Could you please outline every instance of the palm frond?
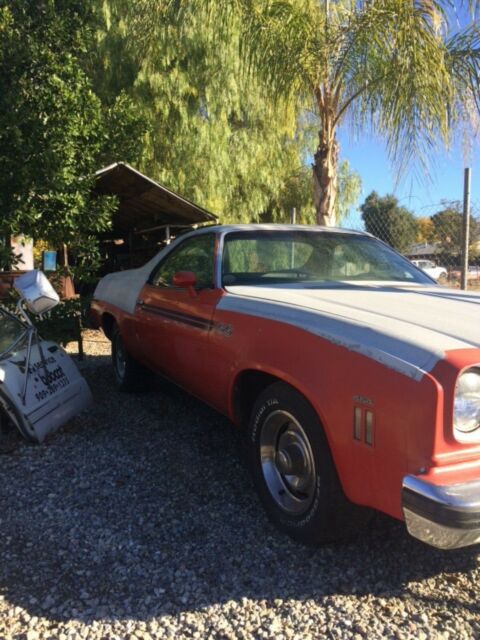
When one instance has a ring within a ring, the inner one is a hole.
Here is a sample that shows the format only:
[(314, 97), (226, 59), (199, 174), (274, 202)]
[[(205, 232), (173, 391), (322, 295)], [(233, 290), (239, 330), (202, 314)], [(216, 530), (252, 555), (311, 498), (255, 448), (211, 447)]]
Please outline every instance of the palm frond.
[(258, 74), (275, 97), (288, 99), (300, 94), (311, 93), (317, 78), (317, 69), (316, 58), (322, 47), (322, 26), (318, 15), (310, 12), (311, 2), (303, 2), (301, 0), (297, 3), (274, 1), (264, 2), (244, 17), (241, 51), (249, 72)]
[(473, 27), (447, 41), (432, 19), (430, 3), (422, 2), (413, 3), (385, 0), (364, 5), (345, 40), (345, 46), (349, 47), (337, 72), (342, 85), (342, 99), (339, 105), (338, 121), (345, 117), (354, 129), (370, 129), (386, 139), (390, 154), (400, 172), (412, 161), (419, 162), (426, 168), (433, 148), (440, 140), (448, 145), (454, 122), (464, 118), (467, 99), (465, 88), (478, 87), (478, 35)]
[[(334, 128), (345, 122), (355, 129), (370, 129), (385, 137), (392, 158), (400, 171), (412, 160), (422, 162), (426, 168), (429, 155), (439, 141), (448, 144), (455, 123), (466, 122), (480, 112), (480, 34), (475, 22), (460, 31), (454, 17), (460, 6), (474, 17), (480, 10), (480, 0), (330, 0), (328, 14), (325, 3), (318, 0), (168, 0), (134, 0), (131, 4), (144, 31), (139, 30), (139, 38), (161, 24), (163, 12), (173, 12), (180, 28), (188, 28), (191, 20), (208, 20), (214, 26), (211, 37), (229, 41), (229, 33), (240, 33), (241, 66), (238, 72), (263, 84), (266, 92), (277, 101), (293, 102), (299, 100), (314, 102), (321, 127), (327, 118)], [(155, 46), (151, 32), (145, 42)]]
[(455, 34), (446, 42), (447, 56), (447, 66), (451, 77), (455, 79), (456, 87), (456, 91), (458, 95), (470, 93), (478, 113), (480, 110), (480, 28), (476, 25), (472, 25), (461, 32)]

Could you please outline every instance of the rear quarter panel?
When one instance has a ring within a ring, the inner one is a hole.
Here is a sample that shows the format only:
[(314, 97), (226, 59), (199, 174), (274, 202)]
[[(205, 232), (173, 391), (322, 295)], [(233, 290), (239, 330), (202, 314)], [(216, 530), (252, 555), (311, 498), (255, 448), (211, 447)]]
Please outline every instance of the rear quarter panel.
[(111, 330), (112, 322), (118, 325), (127, 349), (132, 356), (141, 361), (141, 354), (139, 348), (139, 338), (136, 327), (135, 316), (133, 313), (129, 313), (107, 302), (93, 299), (90, 308), (90, 320), (93, 328), (102, 329), (109, 339), (111, 338)]

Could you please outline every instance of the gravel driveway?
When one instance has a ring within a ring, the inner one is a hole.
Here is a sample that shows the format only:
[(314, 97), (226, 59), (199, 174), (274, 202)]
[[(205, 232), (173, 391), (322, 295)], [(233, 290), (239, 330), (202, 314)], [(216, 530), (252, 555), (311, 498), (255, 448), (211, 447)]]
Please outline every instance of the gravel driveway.
[(243, 461), (241, 437), (226, 420), (176, 388), (158, 382), (156, 391), (132, 396), (115, 393), (109, 365), (109, 346), (96, 331), (87, 333), (87, 360), (82, 366), (95, 396), (95, 405), (40, 446), (14, 441), (13, 450), (0, 455), (0, 639), (132, 638), (276, 638), (480, 638), (479, 571), (479, 547), (450, 552), (436, 551), (408, 537), (402, 524), (379, 515), (361, 538), (348, 545), (314, 549), (299, 546), (275, 530), (260, 507)]

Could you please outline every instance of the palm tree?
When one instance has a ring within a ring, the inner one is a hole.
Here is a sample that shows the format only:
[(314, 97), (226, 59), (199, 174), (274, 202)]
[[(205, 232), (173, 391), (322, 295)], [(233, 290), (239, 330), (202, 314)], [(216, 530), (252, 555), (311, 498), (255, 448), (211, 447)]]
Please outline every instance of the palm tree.
[(313, 165), (314, 199), (318, 224), (334, 224), (339, 146), (337, 135), (338, 128), (347, 121), (356, 129), (375, 131), (386, 139), (391, 157), (400, 171), (412, 160), (419, 160), (426, 167), (429, 152), (439, 140), (447, 144), (457, 124), (472, 125), (479, 109), (480, 31), (474, 22), (462, 30), (454, 32), (455, 25), (449, 17), (447, 2), (404, 0), (374, 0), (359, 2), (352, 0), (284, 0), (243, 4), (245, 9), (244, 50), (249, 65), (278, 97), (289, 101), (301, 98), (311, 101), (320, 123), (318, 142)]
[(454, 0), (227, 0), (170, 0), (176, 11), (195, 10), (207, 6), (217, 28), (240, 16), (242, 27), (242, 59), (248, 72), (259, 76), (272, 97), (288, 104), (300, 100), (313, 111), (319, 122), (318, 143), (313, 162), (313, 191), (318, 224), (335, 224), (339, 146), (337, 134), (339, 127), (348, 124), (356, 131), (373, 132), (386, 140), (390, 157), (400, 173), (411, 161), (418, 162), (428, 171), (428, 157), (440, 142), (447, 145), (458, 126), (474, 127), (480, 108), (479, 88), (480, 70), (480, 31), (473, 18), (480, 2), (464, 2), (471, 18), (469, 24), (460, 29), (457, 23)]

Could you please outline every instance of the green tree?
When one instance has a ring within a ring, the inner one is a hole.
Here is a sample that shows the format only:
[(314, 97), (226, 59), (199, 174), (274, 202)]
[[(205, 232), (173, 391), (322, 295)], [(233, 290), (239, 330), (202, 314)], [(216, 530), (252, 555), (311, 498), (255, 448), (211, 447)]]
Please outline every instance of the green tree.
[(398, 206), (398, 199), (392, 195), (388, 195), (381, 197), (373, 190), (367, 197), (365, 201), (360, 208), (365, 227), (368, 232), (384, 241), (394, 248), (401, 252), (407, 252), (409, 247), (415, 242), (417, 230), (416, 220), (413, 214), (408, 209)]
[(417, 227), (416, 243), (422, 243), (429, 244), (435, 241), (435, 228), (433, 223), (430, 217), (421, 217), (416, 219)]
[(360, 175), (350, 167), (349, 161), (345, 160), (339, 163), (338, 172), (338, 190), (337, 197), (335, 201), (335, 220), (336, 224), (344, 222), (347, 220), (351, 209), (358, 201), (362, 188), (362, 183)]
[(100, 102), (91, 89), (89, 81), (80, 67), (74, 51), (82, 51), (85, 45), (84, 21), (86, 17), (80, 3), (56, 2), (47, 0), (31, 3), (19, 1), (0, 3), (0, 229), (4, 236), (19, 233), (48, 240), (55, 244), (83, 242), (108, 226), (113, 203), (111, 199), (91, 198), (97, 156), (105, 141)]
[[(141, 142), (142, 155), (136, 165), (154, 178), (218, 214), (223, 222), (253, 221), (268, 218), (278, 220), (289, 219), (291, 206), (283, 203), (291, 197), (298, 209), (311, 208), (311, 185), (303, 181), (305, 161), (311, 147), (308, 122), (303, 121), (297, 108), (276, 105), (257, 80), (246, 78), (241, 74), (239, 52), (240, 24), (236, 25), (229, 37), (221, 37), (200, 12), (190, 11), (179, 20), (168, 0), (132, 0), (108, 0), (103, 3), (104, 26), (100, 33), (97, 58), (92, 60), (90, 66), (96, 92), (108, 105), (121, 91), (129, 96), (148, 123), (148, 131)], [(305, 184), (308, 196), (304, 198)]]
[(125, 21), (128, 4), (125, 0), (92, 0), (89, 20), (92, 36), (81, 58), (82, 67), (92, 84), (93, 90), (100, 100), (102, 105), (104, 121), (104, 143), (98, 160), (102, 166), (118, 161), (122, 161), (141, 167), (144, 159), (147, 155), (153, 131), (151, 126), (153, 105), (148, 106), (148, 99), (134, 89), (135, 82), (140, 71), (140, 63), (135, 58), (128, 43)]
[[(316, 224), (316, 214), (312, 195), (311, 169), (304, 163), (298, 170), (287, 177), (278, 194), (277, 198), (271, 203), (271, 207), (261, 219), (267, 221), (272, 220), (286, 222), (290, 221), (293, 207), (296, 209), (298, 223), (305, 224)], [(338, 196), (336, 202), (336, 224), (346, 223), (351, 209), (357, 203), (361, 190), (362, 185), (360, 175), (351, 168), (348, 160), (340, 162), (338, 179), (339, 185)]]
[[(461, 252), (463, 232), (463, 216), (461, 204), (456, 201), (445, 201), (442, 203), (445, 208), (430, 217), (434, 228), (434, 237), (436, 241), (440, 243), (442, 250), (447, 253), (459, 255)], [(471, 215), (470, 220), (470, 245), (476, 244), (480, 239), (480, 221)]]
[[(314, 199), (318, 223), (334, 224), (338, 182), (339, 146), (337, 132), (340, 126), (349, 124), (356, 130), (374, 131), (385, 139), (392, 159), (400, 171), (412, 160), (420, 160), (427, 169), (428, 153), (441, 142), (447, 145), (457, 124), (470, 126), (479, 106), (480, 32), (475, 20), (459, 32), (453, 0), (229, 0), (177, 0), (169, 4), (183, 22), (187, 13), (198, 13), (199, 7), (204, 8), (218, 31), (231, 30), (241, 21), (240, 40), (244, 66), (251, 77), (258, 78), (272, 97), (291, 105), (300, 101), (315, 112), (318, 120), (318, 141), (313, 167)], [(148, 12), (144, 13), (143, 27), (146, 32), (161, 19), (158, 8), (162, 3), (147, 0)], [(480, 2), (471, 0), (469, 4), (472, 11)]]

